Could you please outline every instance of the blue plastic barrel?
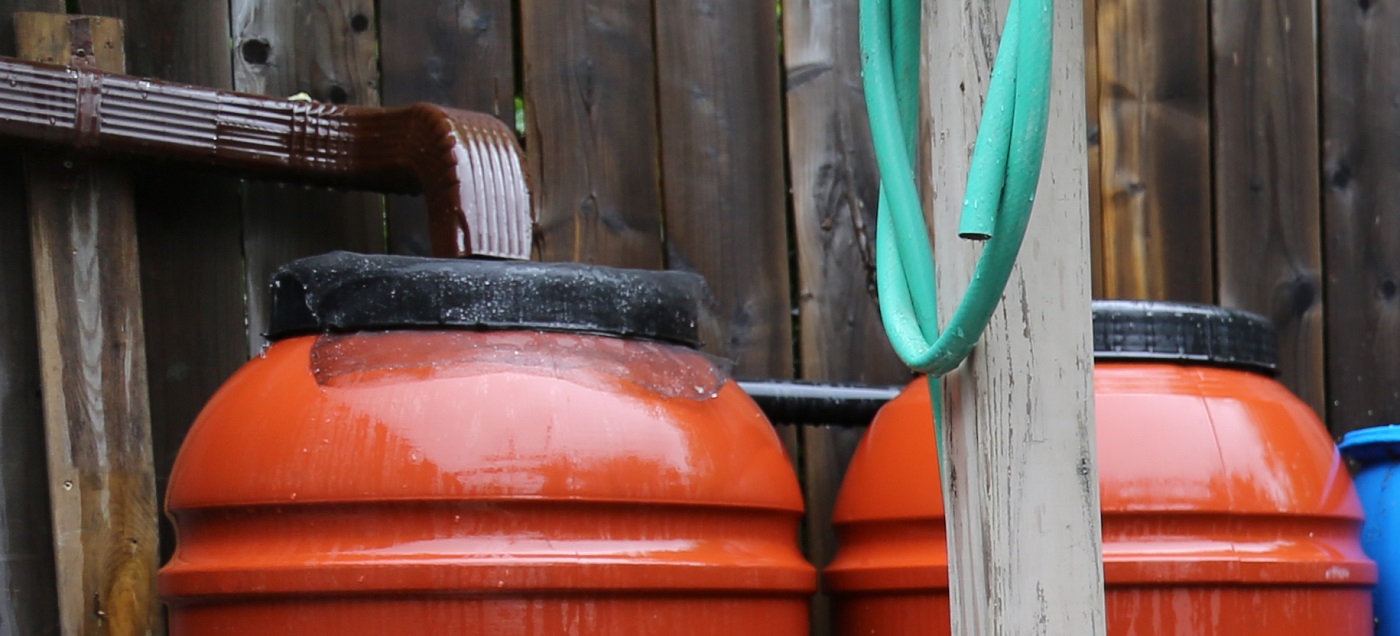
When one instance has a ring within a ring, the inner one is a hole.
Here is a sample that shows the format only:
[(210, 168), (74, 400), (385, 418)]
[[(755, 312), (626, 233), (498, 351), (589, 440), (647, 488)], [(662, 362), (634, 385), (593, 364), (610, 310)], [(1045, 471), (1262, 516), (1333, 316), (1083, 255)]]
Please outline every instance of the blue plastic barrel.
[(1339, 447), (1344, 455), (1359, 465), (1354, 482), (1366, 515), (1362, 537), (1363, 550), (1378, 564), (1379, 578), (1373, 594), (1377, 636), (1400, 636), (1400, 424), (1355, 430), (1345, 435)]

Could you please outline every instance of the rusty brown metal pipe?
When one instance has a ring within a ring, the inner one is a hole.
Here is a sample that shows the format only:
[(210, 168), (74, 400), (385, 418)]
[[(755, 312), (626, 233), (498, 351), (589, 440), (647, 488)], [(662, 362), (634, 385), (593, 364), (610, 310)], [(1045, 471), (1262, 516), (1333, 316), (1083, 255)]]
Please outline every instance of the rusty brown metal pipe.
[(445, 257), (481, 256), (524, 260), (530, 257), (533, 220), (520, 147), (511, 129), (491, 116), (426, 104), (392, 108), (357, 107), (288, 100), (176, 84), (82, 68), (50, 65), (0, 57), (0, 136), (68, 146), (101, 155), (147, 157), (210, 165), (255, 177), (340, 188), (425, 196), (428, 205), (434, 255)]

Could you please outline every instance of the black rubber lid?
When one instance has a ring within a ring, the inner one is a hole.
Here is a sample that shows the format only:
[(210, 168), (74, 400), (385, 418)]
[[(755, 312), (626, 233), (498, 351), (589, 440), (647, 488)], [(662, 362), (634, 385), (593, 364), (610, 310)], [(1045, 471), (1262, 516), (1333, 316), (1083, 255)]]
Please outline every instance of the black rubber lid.
[(1253, 313), (1210, 305), (1161, 302), (1112, 300), (1093, 302), (1093, 338), (1095, 359), (1101, 361), (1136, 360), (1217, 364), (1271, 373), (1277, 368), (1277, 339), (1273, 325), (1268, 319)]
[(275, 339), (312, 333), (411, 328), (522, 329), (580, 332), (661, 340), (694, 347), (699, 345), (697, 321), (700, 301), (705, 295), (705, 284), (699, 275), (674, 271), (629, 270), (569, 263), (461, 260), (337, 252), (293, 261), (276, 272), (271, 281), (271, 321), (269, 337)]

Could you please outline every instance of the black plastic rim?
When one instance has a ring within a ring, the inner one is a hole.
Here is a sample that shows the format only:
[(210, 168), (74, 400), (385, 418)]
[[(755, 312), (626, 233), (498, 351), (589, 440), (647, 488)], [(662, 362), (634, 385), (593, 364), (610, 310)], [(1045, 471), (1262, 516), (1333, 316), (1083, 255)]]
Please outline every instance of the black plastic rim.
[(1162, 302), (1113, 300), (1093, 302), (1093, 341), (1096, 361), (1130, 360), (1211, 364), (1243, 368), (1268, 373), (1276, 372), (1278, 362), (1277, 338), (1273, 325), (1268, 319), (1254, 313), (1210, 305)]
[(334, 252), (291, 262), (274, 273), (270, 285), (272, 323), (267, 337), (274, 339), (316, 333), (415, 328), (428, 329), (522, 329), (575, 332), (654, 339), (694, 347), (699, 345), (698, 325), (699, 301), (707, 295), (704, 283), (699, 275), (674, 271), (629, 270), (569, 263), (463, 260)]

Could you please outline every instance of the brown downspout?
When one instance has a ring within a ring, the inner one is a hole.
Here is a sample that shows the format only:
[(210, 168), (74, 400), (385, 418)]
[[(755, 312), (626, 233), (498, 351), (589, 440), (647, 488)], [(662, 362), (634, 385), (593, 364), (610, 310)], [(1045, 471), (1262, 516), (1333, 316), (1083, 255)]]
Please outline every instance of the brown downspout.
[(422, 194), (428, 203), (433, 253), (443, 258), (476, 256), (528, 260), (531, 251), (532, 215), (520, 148), (512, 130), (491, 116), (425, 104), (394, 108), (344, 106), (285, 100), (176, 84), (82, 68), (50, 65), (0, 57), (0, 137), (62, 144), (99, 155), (148, 157), (209, 165), (260, 178), (396, 194)]

